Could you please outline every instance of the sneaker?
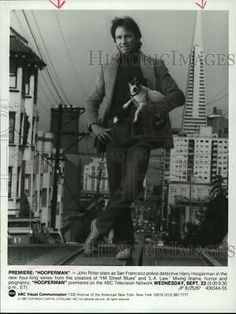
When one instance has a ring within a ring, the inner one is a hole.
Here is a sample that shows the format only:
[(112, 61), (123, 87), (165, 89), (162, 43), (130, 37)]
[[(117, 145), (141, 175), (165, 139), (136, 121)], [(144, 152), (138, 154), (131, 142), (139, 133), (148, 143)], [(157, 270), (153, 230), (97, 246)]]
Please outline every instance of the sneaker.
[(132, 251), (131, 247), (127, 247), (123, 249), (116, 254), (116, 259), (123, 260), (130, 259), (132, 256)]

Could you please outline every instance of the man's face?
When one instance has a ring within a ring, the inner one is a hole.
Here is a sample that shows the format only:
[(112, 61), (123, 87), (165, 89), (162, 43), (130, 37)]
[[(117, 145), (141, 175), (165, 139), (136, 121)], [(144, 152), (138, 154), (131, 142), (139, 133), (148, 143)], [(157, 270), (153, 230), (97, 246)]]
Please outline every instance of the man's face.
[(128, 30), (125, 28), (121, 26), (118, 26), (115, 31), (115, 39), (116, 45), (119, 51), (123, 54), (132, 53), (132, 52), (136, 52), (139, 42), (139, 41), (135, 36), (132, 31)]

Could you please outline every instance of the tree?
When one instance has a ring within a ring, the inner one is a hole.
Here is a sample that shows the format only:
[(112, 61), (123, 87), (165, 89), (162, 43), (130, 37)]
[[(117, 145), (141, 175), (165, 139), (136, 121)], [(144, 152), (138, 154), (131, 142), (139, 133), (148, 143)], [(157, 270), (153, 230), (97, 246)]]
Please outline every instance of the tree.
[(221, 175), (221, 169), (219, 169), (219, 171), (215, 178), (214, 178), (211, 183), (212, 187), (209, 196), (211, 200), (215, 199), (218, 195), (227, 196), (227, 189), (223, 186), (225, 178), (224, 179)]
[(217, 244), (221, 243), (228, 231), (228, 200), (224, 194), (218, 193), (214, 199), (212, 199), (208, 202), (204, 217), (199, 229), (200, 240), (200, 244), (204, 246), (206, 245)]
[(210, 245), (219, 245), (227, 234), (228, 230), (228, 208), (227, 189), (223, 185), (225, 179), (221, 175), (220, 169), (217, 175), (212, 182), (212, 187), (209, 196), (210, 199), (208, 203), (206, 203), (206, 208), (199, 216), (199, 224), (192, 224), (192, 223), (187, 226), (187, 231), (185, 235), (184, 244), (199, 245), (203, 246)]

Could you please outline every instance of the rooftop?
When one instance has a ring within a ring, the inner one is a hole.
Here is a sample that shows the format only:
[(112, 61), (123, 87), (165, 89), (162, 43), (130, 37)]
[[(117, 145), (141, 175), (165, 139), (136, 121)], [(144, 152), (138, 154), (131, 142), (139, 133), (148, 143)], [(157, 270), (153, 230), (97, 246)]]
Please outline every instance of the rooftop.
[(17, 57), (22, 56), (20, 57), (26, 58), (27, 62), (31, 64), (36, 65), (41, 69), (45, 67), (46, 63), (29, 47), (29, 44), (27, 40), (21, 35), (11, 27), (10, 28), (10, 56), (13, 57)]

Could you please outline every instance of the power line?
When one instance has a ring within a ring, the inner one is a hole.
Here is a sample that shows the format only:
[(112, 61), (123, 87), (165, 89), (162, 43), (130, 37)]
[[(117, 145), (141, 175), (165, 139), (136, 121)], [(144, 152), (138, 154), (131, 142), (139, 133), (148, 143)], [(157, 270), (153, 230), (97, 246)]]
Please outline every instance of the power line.
[[(41, 32), (37, 21), (35, 16), (33, 12), (32, 13), (32, 14), (41, 39), (43, 43), (45, 50), (53, 68), (58, 81), (58, 83), (61, 87), (62, 91), (63, 89), (61, 85), (58, 77), (57, 73), (50, 56), (48, 52), (47, 48), (43, 39), (42, 33)], [(71, 60), (72, 67), (75, 72), (77, 78), (85, 94), (86, 94), (80, 81), (74, 66), (73, 61), (70, 55), (68, 48), (66, 46), (66, 50), (69, 56), (70, 62)], [(48, 96), (48, 95), (40, 82), (39, 83), (39, 84), (48, 100), (53, 106), (54, 108), (54, 106)], [(46, 85), (48, 89), (48, 90), (55, 102), (57, 102), (51, 90), (48, 85), (47, 83)], [(40, 55), (42, 59), (44, 59), (42, 54), (40, 50), (38, 44), (37, 46), (35, 39), (34, 42), (36, 46), (37, 51), (38, 50)], [(46, 80), (42, 72), (41, 74), (44, 79), (43, 81), (45, 82)], [(33, 35), (31, 31), (31, 34), (34, 40), (34, 35), (34, 33)], [(64, 43), (66, 44), (64, 36), (63, 37)], [(18, 21), (18, 22), (21, 27), (21, 24), (19, 20)], [(64, 96), (66, 99), (66, 95), (64, 91)], [(70, 102), (67, 96), (68, 103), (69, 102), (70, 104)], [(29, 23), (27, 23), (28, 25), (29, 28)], [(59, 26), (61, 29), (60, 25), (59, 23)], [(80, 126), (79, 124), (79, 128), (80, 130)]]
[[(15, 11), (14, 12), (15, 16), (17, 21), (22, 33), (23, 33), (24, 37), (26, 38), (29, 36), (26, 36), (25, 32), (24, 32), (22, 24), (17, 15)], [(58, 100), (57, 100), (52, 92), (53, 91), (49, 88), (48, 84), (46, 84), (47, 88), (48, 88), (49, 92), (54, 100), (55, 103), (58, 103)], [(44, 79), (43, 80), (45, 83), (47, 80), (45, 76), (44, 78), (43, 72), (40, 72), (40, 73)], [(44, 92), (46, 96), (46, 92), (44, 90)], [(39, 85), (41, 85), (40, 82)], [(37, 50), (37, 47), (36, 48)], [(54, 107), (54, 104), (53, 105)]]
[(212, 100), (208, 100), (210, 101), (214, 101), (215, 98), (218, 98), (221, 93), (226, 89), (228, 89), (228, 84), (226, 84), (222, 89), (215, 94), (215, 97), (214, 95)]
[(87, 94), (81, 82), (77, 72), (74, 64), (73, 61), (72, 57), (66, 43), (65, 37), (57, 15), (56, 12), (54, 12), (55, 16), (60, 32), (61, 35), (64, 43), (65, 49), (67, 53), (69, 59), (74, 73), (76, 78), (77, 78), (77, 80), (86, 98), (87, 96)]
[[(44, 82), (49, 92), (49, 93), (53, 99), (55, 103), (55, 104), (52, 105), (55, 106), (57, 105), (54, 105), (58, 103), (58, 101), (50, 88), (46, 81), (46, 79), (43, 73), (42, 72), (40, 73), (42, 77), (42, 82)], [(42, 84), (40, 84), (41, 86), (42, 88)]]
[[(31, 35), (33, 39), (39, 54), (43, 61), (43, 57), (41, 51), (34, 35), (32, 30), (28, 19), (26, 15), (24, 10), (22, 10), (27, 24), (30, 31)], [(59, 92), (51, 75), (49, 71), (46, 66), (46, 71), (50, 80), (52, 85), (54, 88), (61, 102), (64, 103), (64, 101)]]
[[(38, 97), (38, 103), (41, 104), (42, 107), (48, 112), (49, 112), (48, 108), (43, 104), (43, 101), (42, 103)], [(41, 123), (42, 120), (45, 128), (46, 130), (47, 128), (47, 127), (45, 123), (44, 119), (40, 119), (39, 117)]]
[(207, 106), (210, 104), (215, 102), (219, 100), (228, 96), (228, 94), (224, 94), (226, 95), (223, 95), (217, 98), (207, 102), (206, 105)]
[(40, 30), (39, 25), (36, 19), (35, 15), (33, 11), (31, 11), (31, 13), (33, 17), (35, 23), (40, 37), (42, 42), (50, 63), (54, 72), (54, 74), (56, 78), (57, 82), (60, 87), (61, 90), (63, 94), (65, 99), (67, 100), (68, 104), (72, 104), (71, 103), (65, 92), (65, 91), (61, 83), (58, 75), (54, 65), (47, 48), (44, 41), (42, 34)]
[(22, 27), (22, 25), (17, 14), (16, 15), (16, 10), (13, 10), (13, 12), (15, 16), (16, 20), (21, 31), (25, 38), (26, 38), (26, 36), (25, 32)]
[[(30, 143), (27, 141), (26, 140), (26, 145), (27, 143), (38, 156), (42, 156), (40, 157), (45, 160), (48, 164), (50, 166), (53, 168), (54, 165), (51, 163), (50, 162), (47, 158), (48, 157), (45, 157), (44, 153), (40, 153), (35, 147), (35, 146)], [(14, 131), (16, 131), (21, 139), (25, 138), (24, 137), (24, 135), (21, 135), (19, 131), (14, 127), (13, 126)]]
[[(49, 102), (49, 104), (50, 102), (53, 108), (55, 106), (55, 102), (54, 104), (51, 99), (49, 97), (41, 83), (40, 83), (38, 79), (38, 83), (42, 91)], [(48, 112), (50, 112), (49, 109)]]

